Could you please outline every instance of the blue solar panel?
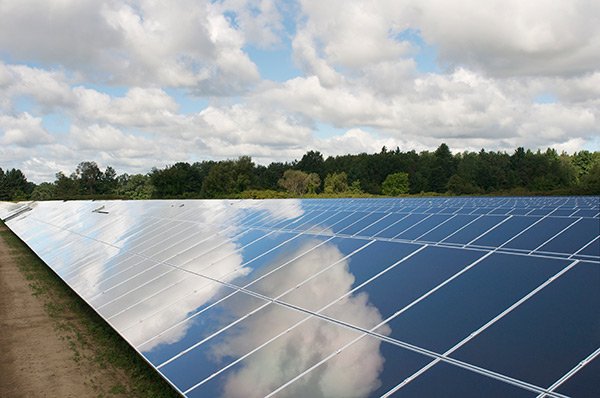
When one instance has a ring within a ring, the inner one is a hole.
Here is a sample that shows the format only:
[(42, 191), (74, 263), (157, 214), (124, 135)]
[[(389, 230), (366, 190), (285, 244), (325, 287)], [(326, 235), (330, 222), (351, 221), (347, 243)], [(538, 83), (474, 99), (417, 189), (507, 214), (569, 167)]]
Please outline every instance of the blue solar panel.
[(600, 362), (600, 226), (598, 197), (522, 197), (440, 198), (409, 198), (193, 201), (189, 200), (78, 202), (0, 203), (0, 218), (182, 394), (189, 397), (212, 396), (520, 396), (527, 397), (600, 396), (597, 374)]

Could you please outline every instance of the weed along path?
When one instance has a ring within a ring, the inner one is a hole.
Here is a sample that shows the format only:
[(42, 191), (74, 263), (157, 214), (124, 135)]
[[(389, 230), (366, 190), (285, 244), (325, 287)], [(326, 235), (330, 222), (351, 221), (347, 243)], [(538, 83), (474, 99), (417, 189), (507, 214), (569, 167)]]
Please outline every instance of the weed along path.
[(0, 222), (0, 397), (121, 397), (144, 396), (169, 397), (178, 395), (117, 335), (8, 229), (4, 224)]

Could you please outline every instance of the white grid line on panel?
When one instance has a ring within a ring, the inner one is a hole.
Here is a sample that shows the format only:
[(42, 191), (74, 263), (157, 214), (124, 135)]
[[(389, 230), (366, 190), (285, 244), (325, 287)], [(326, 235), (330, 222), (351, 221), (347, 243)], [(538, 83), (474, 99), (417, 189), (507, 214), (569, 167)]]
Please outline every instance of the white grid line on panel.
[(417, 237), (412, 240), (414, 242), (418, 241), (421, 238), (426, 235), (435, 230), (446, 223), (447, 222), (456, 217), (456, 215), (451, 215), (450, 217), (445, 220), (434, 227), (423, 233)]
[(369, 212), (371, 213), (366, 213), (364, 216), (359, 218), (350, 224), (344, 227), (344, 228), (337, 232), (337, 234), (345, 236), (349, 236), (351, 235), (344, 234), (343, 231), (354, 225), (367, 217), (371, 214), (373, 214), (373, 212)]
[(369, 228), (375, 224), (390, 216), (393, 213), (386, 213), (384, 216), (379, 218), (365, 227), (360, 230), (352, 235), (351, 236), (351, 237), (355, 237), (361, 233), (363, 231)]
[[(151, 317), (165, 309), (168, 308), (192, 295), (197, 293), (197, 290), (209, 285), (207, 284), (200, 287), (194, 291), (187, 294), (174, 302), (160, 308), (152, 313), (141, 319), (136, 320), (135, 322), (121, 330), (124, 332), (139, 323)], [(227, 254), (219, 259), (214, 261), (211, 265), (224, 259), (231, 255), (256, 242), (268, 236), (274, 232), (270, 232), (241, 247), (235, 251), (231, 253)], [(172, 285), (168, 286), (162, 290), (165, 290), (189, 278), (195, 276), (186, 272), (187, 277), (179, 281)], [(128, 308), (128, 309), (141, 303), (146, 300), (142, 300)]]
[[(97, 286), (111, 279), (116, 277), (124, 272), (141, 263), (144, 259), (140, 259), (140, 260), (129, 266), (103, 279), (98, 280), (93, 286)], [(149, 256), (139, 256), (137, 252), (129, 249), (120, 249), (126, 252), (131, 253), (143, 258)], [(156, 242), (144, 250), (146, 250), (161, 244), (163, 242)], [(176, 245), (178, 243), (174, 243), (174, 244), (162, 250), (155, 254), (155, 255), (160, 253)], [(107, 269), (103, 270), (102, 274), (105, 274), (108, 270), (113, 268), (117, 265), (123, 261), (120, 262)], [(98, 241), (105, 244), (110, 244), (106, 242)], [(96, 296), (92, 296), (90, 300), (94, 298)], [(78, 284), (73, 287), (80, 285)]]
[[(238, 289), (234, 289), (235, 291), (200, 311), (192, 315), (172, 326), (166, 329), (160, 333), (152, 337), (139, 345), (137, 347), (141, 347), (146, 344), (168, 331), (175, 327), (176, 327), (210, 308), (219, 303), (230, 297), (234, 294), (240, 290)], [(324, 241), (304, 252), (291, 259), (262, 276), (258, 278), (250, 283), (244, 286), (244, 288), (262, 279), (275, 272), (286, 265), (296, 260), (302, 256), (310, 252), (320, 246), (334, 238), (330, 236), (330, 238)], [(295, 235), (297, 236), (281, 244), (270, 250), (270, 251), (274, 250), (282, 245), (301, 235)], [(254, 261), (257, 257), (239, 266), (242, 267)], [(187, 272), (191, 271), (185, 270)]]
[[(186, 276), (180, 279), (176, 282), (157, 291), (153, 294), (135, 303), (115, 314), (108, 317), (109, 320), (134, 307), (153, 297), (192, 276), (191, 274), (185, 273)], [(245, 247), (258, 241), (274, 232), (270, 232), (247, 244), (233, 252), (227, 254), (216, 260), (212, 263), (197, 271), (199, 272), (208, 268), (227, 257), (241, 250)], [(217, 248), (223, 245), (222, 244), (208, 250), (194, 258), (184, 263), (182, 267), (194, 261)], [(136, 290), (158, 278), (157, 277), (131, 290), (125, 294), (118, 297), (111, 301), (111, 302), (116, 300), (131, 292)], [(164, 273), (159, 276), (160, 277), (176, 269), (171, 267), (171, 270)], [(198, 287), (200, 289), (208, 285), (208, 284)], [(168, 259), (163, 261), (167, 264)], [(193, 293), (189, 293), (186, 297)], [(109, 304), (107, 302), (103, 305)], [(153, 261), (159, 261), (158, 259)], [(224, 243), (229, 243), (229, 241)]]
[[(347, 324), (344, 322), (327, 317), (319, 314), (320, 311), (313, 313), (305, 311), (313, 316), (321, 318), (342, 326), (359, 331), (363, 334), (352, 341), (315, 365), (303, 372), (304, 375), (332, 357), (336, 355), (363, 337), (369, 335), (421, 354), (453, 364), (474, 372), (526, 389), (537, 392), (543, 392), (555, 397), (564, 397), (563, 395), (550, 392), (543, 388), (535, 385), (470, 364), (444, 356), (429, 350), (374, 333), (377, 328), (391, 320), (395, 315), (385, 320), (368, 331), (364, 329)], [(301, 377), (299, 376), (272, 392), (269, 396), (282, 389)], [(486, 255), (469, 266), (470, 267), (483, 260)], [(403, 311), (413, 305), (412, 303), (400, 311)], [(292, 328), (288, 329), (285, 333), (297, 326), (296, 324)], [(423, 299), (421, 298), (413, 302), (415, 303)], [(307, 320), (310, 316), (300, 322), (301, 323)], [(454, 279), (457, 275), (449, 279)], [(555, 279), (558, 275), (550, 279)], [(523, 302), (519, 302), (515, 307)], [(439, 286), (433, 289), (437, 290)]]
[[(478, 216), (449, 235), (447, 236), (439, 242), (438, 243), (442, 244), (444, 241), (462, 230), (478, 220), (484, 216), (482, 215), (478, 215)], [(469, 215), (471, 214), (466, 214)]]
[[(569, 255), (569, 259), (577, 255), (578, 255), (578, 253), (582, 251), (592, 244), (594, 242), (600, 240), (600, 237), (595, 237), (589, 242), (574, 253), (570, 256)], [(594, 257), (595, 259), (595, 256), (590, 256), (586, 255), (586, 257)], [(597, 243), (600, 244), (600, 242)]]
[[(155, 259), (153, 257), (128, 249), (132, 253), (143, 259), (142, 260), (122, 271), (106, 279), (107, 280), (114, 277), (140, 263), (144, 261), (144, 259), (149, 260), (156, 264), (139, 272), (111, 287), (93, 296), (89, 299), (90, 301), (99, 296), (137, 277), (142, 274), (151, 270), (162, 264), (165, 264), (165, 262)], [(99, 309), (142, 287), (163, 276), (172, 271), (174, 269), (171, 269), (163, 273), (127, 292), (105, 303), (98, 307)], [(206, 254), (231, 241), (231, 238), (228, 239), (213, 247), (207, 249), (195, 257), (185, 262), (183, 265), (186, 265), (196, 260)], [(213, 235), (203, 240), (202, 243), (211, 239), (216, 235)], [(201, 242), (193, 246), (194, 247), (198, 246)], [(104, 281), (98, 283), (104, 283)]]
[[(505, 316), (551, 283), (576, 265), (580, 260), (576, 260), (571, 263), (533, 290), (516, 302), (492, 319), (455, 345), (442, 354), (442, 357), (447, 357), (461, 347)], [(384, 398), (389, 396), (441, 361), (441, 357), (436, 359), (403, 381), (383, 396)]]
[[(388, 229), (405, 219), (409, 216), (410, 216), (410, 212), (403, 217), (394, 222), (385, 228), (373, 235), (372, 236), (372, 237), (376, 238), (375, 237), (383, 232)], [(397, 214), (403, 214), (401, 213), (394, 213)]]
[[(447, 237), (438, 242), (422, 241), (414, 241), (409, 239), (395, 238), (386, 238), (374, 236), (352, 236), (352, 238), (357, 239), (370, 240), (372, 239), (382, 241), (405, 243), (427, 244), (432, 246), (445, 247), (465, 250), (486, 251), (495, 251), (508, 254), (530, 256), (545, 258), (555, 258), (564, 259), (568, 257), (568, 253), (556, 253), (556, 255), (551, 255), (552, 253), (543, 254), (540, 252), (529, 254), (530, 250), (526, 249), (508, 248), (501, 247), (508, 242), (522, 233), (534, 225), (535, 223), (520, 232), (508, 241), (497, 247), (491, 246), (476, 245), (466, 246), (460, 243), (443, 242)], [(307, 234), (323, 236), (327, 236), (345, 238), (350, 238), (346, 235), (340, 235), (336, 233), (317, 231), (311, 232), (304, 231), (300, 234)], [(474, 220), (459, 229), (460, 230), (467, 226), (481, 217), (481, 216)], [(593, 261), (597, 257), (591, 256)], [(279, 231), (282, 232), (293, 232), (291, 231)], [(266, 228), (263, 230), (271, 230)], [(259, 229), (263, 228), (255, 228)]]
[[(508, 216), (501, 221), (497, 223), (467, 243), (463, 245), (463, 248), (472, 244), (472, 243), (485, 235), (513, 217), (514, 216)], [(492, 217), (506, 217), (504, 216), (489, 216)]]
[[(358, 212), (352, 211), (345, 217), (337, 221), (333, 224), (329, 225), (325, 228), (330, 229), (334, 226), (345, 220), (353, 215), (357, 213)], [(318, 233), (312, 230), (322, 224), (325, 220), (324, 221), (310, 228), (309, 230), (303, 232), (306, 233)], [(338, 214), (342, 213), (343, 209), (342, 211), (338, 211), (337, 215)], [(319, 231), (319, 233), (323, 233), (321, 232)]]
[[(597, 357), (600, 357), (600, 348), (599, 348), (579, 363), (563, 376), (549, 387), (547, 391), (552, 392), (575, 374), (579, 371), (585, 366)], [(541, 393), (535, 398), (545, 398), (548, 394), (546, 393)]]
[(575, 220), (575, 221), (568, 225), (538, 246), (534, 249), (529, 252), (529, 254), (531, 254), (539, 249), (552, 240), (560, 235), (572, 226), (574, 225), (582, 219), (580, 218), (579, 218)]
[[(308, 316), (299, 321), (282, 332), (261, 345), (255, 348), (249, 352), (210, 376), (201, 381), (184, 392), (186, 394), (196, 388), (238, 363), (260, 349), (299, 326), (313, 317), (316, 317), (355, 330), (361, 331), (361, 329), (341, 322), (319, 314), (352, 292), (349, 292), (343, 296), (331, 302), (316, 312), (312, 312), (303, 308), (294, 305), (279, 301), (278, 298), (282, 297), (297, 288), (294, 287), (281, 294), (276, 299), (269, 299), (274, 303), (307, 314)], [(368, 281), (353, 289), (353, 292), (378, 276), (401, 263), (426, 247), (422, 247), (406, 256)], [(371, 241), (371, 243), (365, 245), (354, 251), (342, 259), (326, 268), (328, 269), (337, 264), (368, 246), (375, 241)], [(301, 283), (303, 284), (312, 278), (312, 277)], [(262, 308), (269, 304), (265, 304)]]
[(548, 217), (548, 215), (547, 215), (540, 217), (538, 220), (522, 230), (518, 233), (510, 238), (500, 245), (499, 244), (498, 249), (500, 249), (530, 229)]
[(389, 239), (398, 239), (398, 236), (406, 232), (411, 229), (420, 224), (426, 220), (433, 216), (433, 214), (429, 214), (425, 213), (423, 214), (427, 214), (427, 216), (415, 223), (409, 226), (391, 238)]
[[(294, 287), (274, 298), (269, 297), (259, 293), (246, 289), (246, 287), (241, 287), (200, 274), (195, 274), (201, 277), (206, 278), (227, 286), (237, 291), (243, 292), (261, 299), (265, 300), (267, 303), (259, 308), (263, 308), (270, 303), (278, 303), (278, 299), (296, 288)], [(206, 338), (183, 351), (157, 366), (158, 369), (164, 366), (207, 341), (210, 338)], [(339, 263), (345, 260), (354, 254), (362, 250), (374, 242), (372, 241), (364, 245), (329, 266), (330, 267)], [(227, 329), (232, 326), (229, 325), (209, 337), (211, 338), (218, 334), (222, 331)], [(289, 306), (287, 303), (285, 306)]]

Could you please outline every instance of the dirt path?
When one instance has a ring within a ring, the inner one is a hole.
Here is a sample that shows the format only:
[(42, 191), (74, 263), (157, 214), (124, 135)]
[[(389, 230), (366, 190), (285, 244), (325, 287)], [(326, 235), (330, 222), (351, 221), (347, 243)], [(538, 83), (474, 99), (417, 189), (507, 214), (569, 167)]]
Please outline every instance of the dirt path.
[[(17, 264), (18, 252), (7, 245), (4, 238), (0, 235), (0, 397), (91, 397), (106, 396), (106, 390), (101, 386), (115, 386), (115, 375), (101, 369), (91, 360), (75, 360), (73, 345), (69, 332), (62, 330), (58, 327), (60, 320), (50, 317), (44, 307), (43, 301), (36, 296), (30, 283), (20, 271)], [(0, 229), (5, 230), (5, 226), (0, 224)]]

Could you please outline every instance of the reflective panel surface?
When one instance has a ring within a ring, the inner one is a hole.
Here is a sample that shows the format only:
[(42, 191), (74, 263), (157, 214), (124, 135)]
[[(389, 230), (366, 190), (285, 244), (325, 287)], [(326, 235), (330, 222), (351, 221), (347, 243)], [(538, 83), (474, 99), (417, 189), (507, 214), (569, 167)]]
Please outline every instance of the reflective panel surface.
[(483, 197), (437, 198), (101, 201), (0, 203), (0, 216), (15, 233), (183, 395), (191, 397), (251, 397), (255, 396), (346, 397), (502, 396), (529, 397), (600, 396), (597, 372), (600, 361), (600, 213), (598, 197)]

